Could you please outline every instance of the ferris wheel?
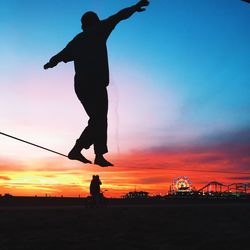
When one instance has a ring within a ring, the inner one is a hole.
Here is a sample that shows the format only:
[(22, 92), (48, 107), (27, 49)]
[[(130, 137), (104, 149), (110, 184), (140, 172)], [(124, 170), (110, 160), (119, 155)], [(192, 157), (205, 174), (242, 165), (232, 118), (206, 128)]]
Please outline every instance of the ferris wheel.
[(178, 192), (188, 192), (192, 191), (192, 181), (186, 176), (180, 176), (178, 177), (173, 180), (172, 187), (173, 191)]

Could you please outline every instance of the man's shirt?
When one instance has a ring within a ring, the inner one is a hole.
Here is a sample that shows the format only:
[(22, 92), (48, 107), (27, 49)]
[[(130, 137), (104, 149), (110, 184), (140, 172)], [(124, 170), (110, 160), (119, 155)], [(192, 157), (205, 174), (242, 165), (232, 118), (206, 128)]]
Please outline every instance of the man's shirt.
[(101, 85), (107, 86), (109, 83), (109, 71), (108, 56), (106, 44), (108, 38), (110, 34), (120, 20), (115, 16), (113, 16), (100, 22), (86, 30), (78, 34), (73, 40), (69, 42), (65, 48), (54, 57), (55, 60), (66, 62), (74, 61), (75, 71), (75, 81), (77, 84), (90, 85), (96, 84)]

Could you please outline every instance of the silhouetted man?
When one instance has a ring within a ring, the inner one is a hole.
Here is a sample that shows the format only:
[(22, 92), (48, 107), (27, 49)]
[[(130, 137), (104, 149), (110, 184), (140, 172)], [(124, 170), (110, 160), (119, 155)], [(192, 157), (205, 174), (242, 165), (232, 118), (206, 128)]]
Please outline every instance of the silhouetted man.
[(83, 15), (81, 19), (83, 32), (79, 33), (63, 50), (56, 55), (52, 57), (48, 63), (44, 65), (44, 69), (52, 68), (62, 61), (66, 63), (74, 60), (75, 72), (75, 76), (74, 80), (75, 86), (75, 91), (77, 96), (81, 102), (89, 118), (88, 125), (84, 130), (69, 153), (67, 158), (74, 160), (78, 160), (84, 163), (92, 163), (81, 154), (82, 149), (87, 149), (93, 144), (96, 157), (94, 163), (103, 167), (109, 166), (113, 166), (113, 164), (107, 161), (102, 155), (108, 152), (107, 145), (107, 123), (108, 99), (106, 87), (109, 85), (109, 69), (106, 42), (110, 34), (117, 24), (121, 21), (128, 18), (136, 12), (141, 12), (145, 10), (144, 7), (149, 5), (149, 1), (145, 0), (141, 0), (137, 4), (119, 11), (118, 13), (104, 20), (100, 20), (96, 13), (92, 12), (88, 12)]
[(92, 178), (90, 185), (90, 192), (91, 196), (96, 197), (98, 196), (99, 197), (101, 193), (100, 185), (102, 185), (102, 183), (99, 177), (99, 175), (93, 175)]
[(99, 177), (99, 175), (93, 175), (92, 178), (90, 185), (90, 192), (92, 199), (92, 201), (95, 203), (92, 205), (98, 205), (96, 206), (100, 205), (101, 201), (102, 197), (103, 199), (103, 193), (102, 195), (100, 185), (102, 185), (102, 183)]

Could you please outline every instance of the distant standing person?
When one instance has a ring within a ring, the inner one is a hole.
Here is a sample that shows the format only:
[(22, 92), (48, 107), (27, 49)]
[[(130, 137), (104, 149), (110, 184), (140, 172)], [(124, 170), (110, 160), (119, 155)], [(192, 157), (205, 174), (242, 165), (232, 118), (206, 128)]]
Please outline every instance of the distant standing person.
[(94, 163), (102, 167), (113, 166), (113, 164), (106, 160), (103, 155), (108, 152), (107, 143), (107, 123), (108, 101), (108, 97), (106, 88), (109, 83), (109, 69), (106, 42), (112, 31), (120, 21), (128, 18), (136, 12), (141, 12), (145, 10), (144, 7), (149, 5), (149, 0), (141, 0), (136, 4), (120, 11), (116, 14), (104, 20), (100, 20), (97, 14), (91, 11), (87, 12), (82, 16), (81, 20), (83, 32), (80, 33), (71, 41), (67, 45), (63, 50), (54, 56), (44, 65), (44, 69), (53, 68), (60, 62), (66, 63), (74, 60), (75, 72), (74, 82), (75, 90), (77, 96), (81, 102), (89, 118), (88, 125), (84, 130), (69, 153), (67, 158), (74, 160), (78, 160), (84, 163), (92, 163), (81, 154), (82, 149), (87, 149), (92, 145), (94, 145), (95, 158)]
[(100, 199), (101, 195), (101, 192), (100, 185), (102, 185), (102, 183), (99, 177), (99, 175), (93, 175), (92, 178), (90, 185), (90, 193), (91, 195), (96, 201)]

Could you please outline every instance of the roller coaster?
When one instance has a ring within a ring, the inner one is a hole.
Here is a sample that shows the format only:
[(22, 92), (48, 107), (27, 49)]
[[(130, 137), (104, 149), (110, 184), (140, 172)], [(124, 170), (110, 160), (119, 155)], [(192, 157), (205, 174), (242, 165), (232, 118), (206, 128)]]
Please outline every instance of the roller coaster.
[(188, 188), (183, 188), (183, 186), (182, 185), (179, 189), (178, 182), (174, 181), (172, 185), (170, 186), (170, 190), (169, 194), (172, 195), (190, 196), (194, 195), (195, 196), (199, 195), (200, 196), (240, 196), (249, 195), (250, 193), (250, 183), (233, 183), (228, 185), (217, 181), (212, 181), (207, 184), (201, 188), (200, 189), (196, 189), (192, 186), (187, 184)]
[(250, 190), (250, 183), (233, 183), (229, 185), (226, 185), (222, 183), (215, 181), (211, 181), (213, 182), (210, 182), (206, 185), (200, 189), (199, 188), (198, 192), (209, 193), (248, 193)]

